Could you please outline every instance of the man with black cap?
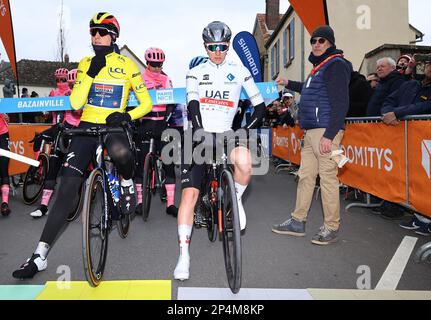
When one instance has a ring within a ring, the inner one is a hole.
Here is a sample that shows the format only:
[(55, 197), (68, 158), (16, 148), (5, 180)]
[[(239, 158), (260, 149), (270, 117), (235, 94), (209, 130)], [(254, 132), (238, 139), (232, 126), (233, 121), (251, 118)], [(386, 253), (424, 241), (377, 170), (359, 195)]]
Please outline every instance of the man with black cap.
[(344, 122), (349, 106), (349, 84), (353, 70), (350, 62), (344, 59), (343, 51), (336, 49), (334, 32), (331, 27), (325, 25), (318, 28), (314, 31), (310, 41), (313, 48), (308, 60), (314, 65), (306, 83), (292, 81), (279, 77), (276, 82), (290, 90), (301, 93), (301, 97), (299, 109), (299, 118), (300, 126), (305, 130), (301, 152), (301, 165), (298, 173), (299, 177), (296, 206), (291, 216), (287, 221), (273, 226), (272, 231), (276, 233), (297, 236), (305, 236), (305, 223), (313, 196), (317, 175), (320, 175), (320, 182), (324, 215), (324, 224), (312, 239), (312, 243), (320, 245), (326, 245), (337, 241), (340, 217), (339, 182), (337, 175), (338, 171), (337, 164), (331, 156), (332, 151), (338, 150), (344, 133)]

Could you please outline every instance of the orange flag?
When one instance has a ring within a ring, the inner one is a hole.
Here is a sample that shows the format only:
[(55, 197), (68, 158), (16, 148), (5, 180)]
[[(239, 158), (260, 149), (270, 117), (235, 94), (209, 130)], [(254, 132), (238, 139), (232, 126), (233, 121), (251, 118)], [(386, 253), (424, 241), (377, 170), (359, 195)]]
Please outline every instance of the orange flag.
[(14, 40), (12, 21), (11, 12), (10, 7), (9, 0), (0, 0), (0, 38), (3, 43), (11, 64), (12, 69), (15, 75), (15, 78), (18, 79), (16, 65), (15, 45)]
[(326, 0), (289, 0), (290, 3), (300, 18), (306, 28), (310, 34), (318, 27), (322, 25), (329, 25), (329, 21), (328, 17)]

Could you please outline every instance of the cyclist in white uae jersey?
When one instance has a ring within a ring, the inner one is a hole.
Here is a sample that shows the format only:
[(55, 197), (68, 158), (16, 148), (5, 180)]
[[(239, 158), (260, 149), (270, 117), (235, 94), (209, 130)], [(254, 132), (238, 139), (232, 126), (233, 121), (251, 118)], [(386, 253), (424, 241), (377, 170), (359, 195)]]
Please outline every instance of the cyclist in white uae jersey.
[(237, 112), (238, 102), (240, 97), (241, 89), (244, 88), (254, 107), (264, 102), (263, 99), (248, 69), (238, 63), (224, 61), (220, 64), (216, 64), (209, 60), (209, 61), (194, 68), (190, 71), (187, 77), (187, 98), (189, 102), (195, 100), (199, 102), (202, 125), (206, 132), (219, 133), (225, 132), (231, 130), (233, 118)]
[[(241, 88), (245, 89), (255, 108), (251, 122), (246, 128), (251, 129), (258, 126), (265, 113), (265, 105), (262, 97), (249, 71), (243, 66), (225, 61), (231, 38), (231, 31), (227, 25), (218, 21), (214, 21), (207, 26), (203, 32), (204, 45), (209, 57), (208, 61), (190, 70), (187, 76), (187, 106), (192, 122), (194, 130), (202, 129), (207, 132), (214, 133), (222, 133), (231, 130), (233, 119), (237, 111)], [(198, 198), (202, 180), (205, 170), (205, 164), (197, 164), (189, 165), (183, 164), (181, 180), (183, 190), (178, 215), (178, 228), (180, 252), (178, 262), (174, 272), (174, 279), (185, 280), (189, 278), (189, 268), (190, 264), (189, 247), (193, 224), (193, 211)], [(245, 229), (246, 216), (242, 205), (241, 198), (251, 178), (252, 167), (250, 151), (246, 147), (238, 146), (229, 155), (234, 168), (234, 178), (237, 195), (241, 229)]]

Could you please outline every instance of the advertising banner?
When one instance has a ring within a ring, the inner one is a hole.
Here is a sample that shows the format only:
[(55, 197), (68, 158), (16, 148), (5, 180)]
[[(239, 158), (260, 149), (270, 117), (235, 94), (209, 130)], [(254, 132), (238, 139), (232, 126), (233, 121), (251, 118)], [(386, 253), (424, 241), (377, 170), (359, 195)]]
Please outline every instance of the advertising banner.
[(417, 211), (431, 217), (431, 143), (431, 121), (411, 121), (408, 125), (408, 165), (409, 199), (410, 205)]

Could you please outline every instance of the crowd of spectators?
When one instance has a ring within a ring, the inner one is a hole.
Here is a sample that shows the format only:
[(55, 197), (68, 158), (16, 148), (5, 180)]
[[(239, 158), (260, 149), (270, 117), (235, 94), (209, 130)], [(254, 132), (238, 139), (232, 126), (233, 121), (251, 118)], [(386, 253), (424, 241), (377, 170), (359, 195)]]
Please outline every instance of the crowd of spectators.
[[(350, 80), (349, 91), (350, 104), (347, 117), (380, 117), (386, 125), (394, 126), (398, 125), (401, 119), (406, 116), (431, 114), (431, 55), (417, 54), (413, 55), (403, 54), (396, 60), (390, 57), (383, 57), (376, 62), (376, 71), (365, 76), (357, 72), (353, 72)], [(283, 125), (293, 125), (298, 124), (298, 107), (291, 92), (285, 92), (280, 99), (271, 104), (267, 109), (265, 125), (271, 127)], [(431, 235), (431, 220), (417, 213), (410, 220), (401, 222), (400, 226), (406, 229), (413, 230), (418, 234), (425, 235)], [(392, 219), (399, 219), (405, 216), (410, 210), (396, 204), (384, 201), (382, 206), (372, 210), (379, 211), (383, 218)], [(377, 197), (376, 201), (383, 201)]]
[(292, 127), (296, 124), (298, 124), (298, 104), (296, 103), (294, 94), (288, 91), (287, 91), (282, 94), (280, 99), (276, 100), (266, 108), (265, 126), (269, 127), (284, 126), (290, 126)]

